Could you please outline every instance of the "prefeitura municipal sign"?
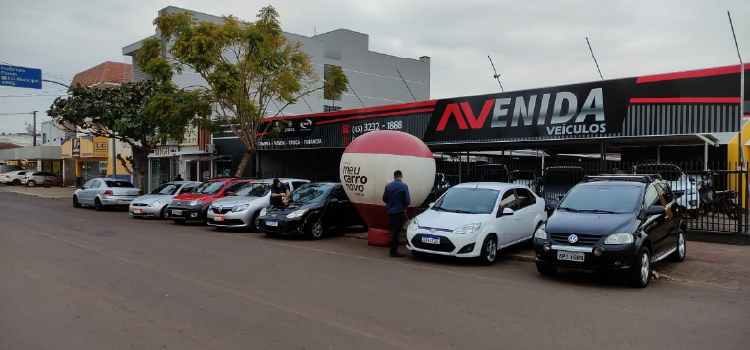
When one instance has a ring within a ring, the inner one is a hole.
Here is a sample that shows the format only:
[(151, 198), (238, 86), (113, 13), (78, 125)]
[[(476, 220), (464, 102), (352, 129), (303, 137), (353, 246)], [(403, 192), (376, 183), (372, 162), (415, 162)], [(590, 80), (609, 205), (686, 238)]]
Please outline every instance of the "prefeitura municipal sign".
[(4, 65), (0, 65), (0, 86), (9, 86), (26, 88), (42, 89), (42, 76), (41, 69)]

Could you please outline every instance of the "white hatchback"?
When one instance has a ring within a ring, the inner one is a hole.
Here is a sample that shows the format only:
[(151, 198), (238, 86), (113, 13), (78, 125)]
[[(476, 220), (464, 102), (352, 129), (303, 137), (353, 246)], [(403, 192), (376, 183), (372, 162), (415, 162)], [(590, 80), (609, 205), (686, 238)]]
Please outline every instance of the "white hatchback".
[(490, 265), (494, 263), (498, 250), (533, 238), (535, 230), (547, 220), (544, 200), (535, 194), (526, 186), (517, 184), (490, 182), (461, 183), (451, 188), (425, 211), (411, 220), (407, 230), (407, 247), (415, 257), (421, 257), (429, 254), (476, 258), (481, 264)]

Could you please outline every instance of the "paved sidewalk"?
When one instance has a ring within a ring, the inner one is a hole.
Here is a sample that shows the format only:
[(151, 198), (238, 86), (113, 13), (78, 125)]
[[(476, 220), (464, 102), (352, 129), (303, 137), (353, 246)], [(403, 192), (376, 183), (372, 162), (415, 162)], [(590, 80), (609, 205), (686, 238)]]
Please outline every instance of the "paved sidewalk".
[[(727, 288), (750, 291), (750, 246), (744, 246), (690, 241), (686, 243), (688, 248), (686, 260), (680, 263), (665, 261), (659, 262), (653, 265), (654, 278), (703, 285), (723, 286)], [(502, 250), (498, 257), (533, 263), (535, 259), (533, 250), (529, 248), (527, 243), (522, 243)], [(367, 240), (367, 232), (344, 233), (344, 236), (358, 239)]]
[(40, 186), (34, 187), (16, 186), (0, 185), (0, 192), (9, 192), (46, 198), (61, 199), (72, 199), (73, 194), (76, 189), (73, 187), (55, 187), (45, 188)]

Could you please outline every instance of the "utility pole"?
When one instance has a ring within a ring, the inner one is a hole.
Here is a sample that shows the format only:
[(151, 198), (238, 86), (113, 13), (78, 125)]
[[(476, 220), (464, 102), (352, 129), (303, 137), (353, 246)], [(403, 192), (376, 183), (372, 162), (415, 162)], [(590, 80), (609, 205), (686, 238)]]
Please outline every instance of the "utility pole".
[(33, 146), (36, 146), (37, 144), (37, 137), (36, 120), (36, 115), (37, 111), (33, 111)]

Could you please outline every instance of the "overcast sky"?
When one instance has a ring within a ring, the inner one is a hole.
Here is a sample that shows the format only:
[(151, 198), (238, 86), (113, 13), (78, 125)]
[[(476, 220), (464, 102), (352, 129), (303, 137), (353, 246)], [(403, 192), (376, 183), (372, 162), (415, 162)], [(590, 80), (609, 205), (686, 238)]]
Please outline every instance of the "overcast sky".
[[(0, 24), (0, 59), (1, 63), (42, 69), (44, 78), (69, 84), (75, 74), (106, 61), (131, 63), (121, 55), (121, 48), (154, 34), (152, 22), (159, 10), (170, 5), (215, 15), (231, 14), (244, 20), (254, 20), (259, 9), (270, 2), (280, 14), (284, 31), (308, 36), (341, 28), (370, 34), (370, 50), (402, 57), (431, 56), (431, 99), (499, 92), (487, 55), (491, 56), (501, 76), (501, 81), (506, 91), (591, 81), (600, 79), (585, 40), (589, 38), (605, 79), (610, 79), (739, 64), (726, 12), (731, 11), (743, 59), (750, 62), (750, 0), (546, 0), (542, 1), (468, 0), (380, 0), (376, 1), (300, 0), (255, 1), (247, 0), (131, 0), (125, 1), (65, 0), (3, 0)], [(65, 88), (45, 82), (42, 90), (0, 87), (0, 132), (23, 132), (32, 115), (7, 115), (38, 110), (38, 123), (49, 119), (45, 113), (56, 96), (64, 93)]]

